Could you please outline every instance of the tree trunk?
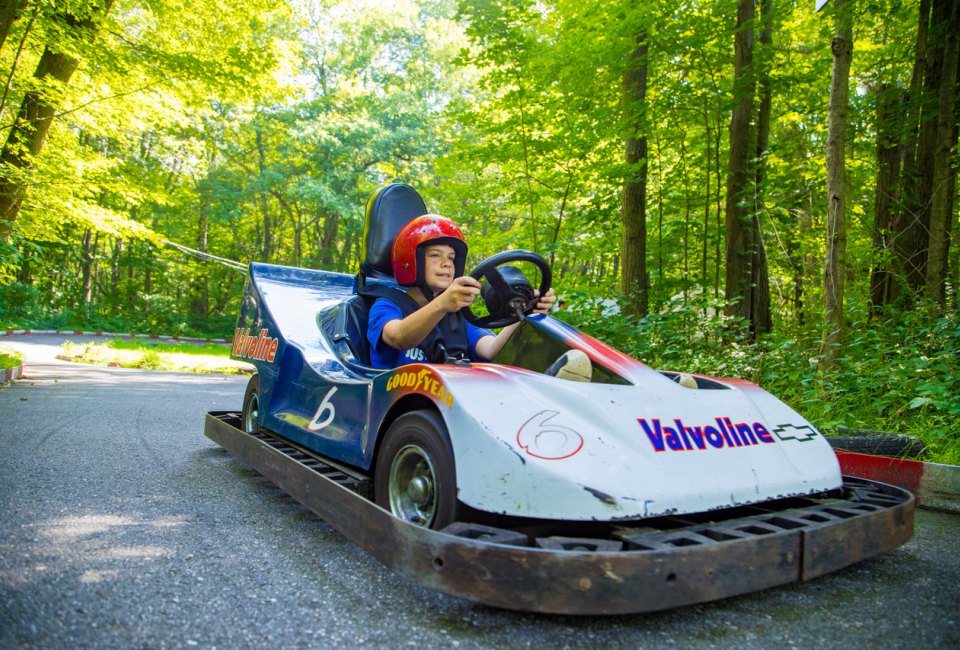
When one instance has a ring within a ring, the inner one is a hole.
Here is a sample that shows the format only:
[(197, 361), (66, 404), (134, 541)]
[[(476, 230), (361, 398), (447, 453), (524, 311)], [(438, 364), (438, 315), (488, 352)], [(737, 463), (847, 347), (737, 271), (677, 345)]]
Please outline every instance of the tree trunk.
[(818, 265), (807, 244), (813, 237), (813, 224), (812, 219), (816, 201), (813, 189), (808, 189), (804, 195), (805, 203), (804, 208), (798, 211), (799, 246), (799, 257), (800, 271), (799, 282), (795, 289), (798, 307), (798, 324), (803, 325), (807, 323), (810, 309), (806, 296), (806, 286), (820, 281), (818, 270)]
[[(330, 211), (324, 218), (323, 228), (320, 235), (320, 262), (321, 268), (325, 269), (334, 268), (334, 257), (338, 256), (334, 245), (338, 235), (340, 215), (335, 211)], [(335, 264), (338, 269), (340, 264)]]
[(824, 268), (824, 319), (822, 371), (826, 373), (834, 369), (841, 355), (843, 341), (844, 319), (843, 307), (844, 296), (846, 232), (845, 209), (846, 204), (845, 169), (845, 135), (848, 117), (849, 72), (853, 55), (852, 24), (850, 9), (846, 0), (834, 0), (836, 32), (832, 42), (833, 64), (829, 103), (828, 132), (826, 155), (827, 197), (827, 229), (826, 256)]
[[(273, 232), (267, 197), (266, 189), (262, 189), (258, 194), (258, 201), (261, 209), (263, 228), (263, 237), (261, 253), (261, 260), (265, 262), (271, 261), (271, 256), (273, 245)], [(258, 169), (262, 188), (266, 185), (266, 157), (262, 131), (258, 126), (255, 134), (258, 157)]]
[(625, 160), (629, 170), (623, 184), (621, 259), (621, 290), (627, 301), (627, 312), (637, 316), (645, 316), (648, 311), (648, 292), (646, 266), (646, 223), (647, 147), (645, 111), (647, 63), (648, 46), (645, 33), (637, 36), (636, 47), (630, 55), (622, 85), (625, 126)]
[[(0, 101), (0, 123), (5, 115), (9, 96), (18, 67), (20, 63), (24, 48), (29, 38), (35, 20), (40, 12), (39, 8), (35, 8), (31, 15), (29, 20), (23, 30), (16, 52), (12, 58)], [(6, 34), (4, 32), (2, 40), (6, 40)], [(2, 50), (2, 42), (0, 42), (0, 50)]]
[(949, 0), (945, 18), (943, 44), (943, 64), (940, 77), (939, 102), (936, 124), (936, 135), (933, 156), (933, 184), (929, 215), (929, 233), (928, 256), (926, 268), (926, 297), (941, 309), (945, 306), (945, 289), (949, 248), (949, 230), (952, 217), (953, 197), (951, 180), (956, 174), (953, 165), (953, 152), (956, 141), (955, 128), (957, 123), (955, 108), (958, 48), (957, 44), (960, 0)]
[[(191, 302), (190, 308), (193, 315), (203, 318), (207, 316), (209, 312), (209, 275), (204, 265), (201, 264), (191, 282), (193, 286), (194, 296)], [(202, 194), (199, 209), (196, 245), (199, 252), (205, 254), (208, 250), (209, 222), (208, 209)]]
[(339, 259), (338, 270), (355, 272), (358, 268), (360, 264), (362, 251), (361, 246), (363, 239), (356, 231), (350, 230), (347, 234), (346, 242), (345, 242)]
[(2, 51), (3, 46), (12, 26), (20, 16), (21, 12), (27, 6), (27, 0), (7, 0), (0, 5), (0, 51)]
[[(947, 220), (947, 230), (946, 235), (948, 246), (948, 281), (952, 286), (952, 290), (948, 290), (948, 295), (952, 296), (952, 309), (957, 310), (960, 306), (960, 301), (957, 294), (960, 289), (960, 246), (953, 246), (951, 251), (949, 245), (955, 232), (954, 227), (960, 223), (955, 217)], [(957, 174), (955, 173), (950, 177), (947, 195), (954, 201), (957, 195)], [(956, 144), (960, 139), (960, 118), (955, 122), (952, 140)], [(958, 73), (955, 83), (960, 88), (960, 52), (958, 52)], [(950, 210), (950, 214), (955, 214), (956, 204)]]
[(294, 231), (293, 254), (292, 265), (299, 268), (302, 264), (302, 246), (303, 232), (306, 226), (298, 217), (294, 222)]
[[(685, 299), (689, 288), (690, 224), (692, 202), (686, 146), (685, 142), (681, 139), (679, 143), (679, 157), (676, 164), (681, 170), (684, 211), (682, 221), (683, 226), (682, 237), (682, 272), (683, 288)], [(658, 258), (662, 258), (662, 216), (658, 228)], [(662, 259), (658, 259), (658, 267), (662, 267)], [(660, 278), (662, 279), (662, 268), (660, 268)]]
[(898, 188), (903, 150), (900, 140), (903, 127), (904, 96), (900, 89), (885, 84), (877, 93), (877, 143), (876, 150), (877, 166), (872, 243), (875, 262), (871, 274), (871, 286), (870, 307), (871, 315), (894, 302), (900, 292), (893, 266), (894, 258), (893, 246), (899, 201)]
[(658, 163), (657, 204), (657, 281), (662, 283), (664, 279), (663, 250), (664, 203), (663, 192), (665, 184), (664, 180), (662, 148), (660, 144), (659, 135), (655, 140), (657, 165)]
[(786, 245), (786, 250), (790, 263), (793, 276), (792, 281), (793, 285), (792, 302), (796, 321), (799, 326), (803, 326), (806, 322), (805, 285), (809, 266), (809, 256), (805, 254), (804, 242), (808, 241), (811, 225), (810, 212), (806, 209), (798, 209), (790, 211), (796, 218), (796, 236), (788, 239)]
[(725, 290), (731, 315), (738, 316), (750, 322), (753, 330), (754, 264), (755, 220), (753, 212), (754, 198), (754, 175), (751, 171), (752, 141), (751, 122), (756, 84), (752, 68), (753, 56), (755, 7), (753, 0), (738, 0), (737, 19), (738, 28), (735, 39), (734, 105), (729, 132), (730, 141), (725, 211), (726, 239), (726, 277)]
[(551, 233), (549, 263), (552, 268), (555, 263), (555, 253), (566, 214), (566, 209), (570, 194), (572, 183), (574, 179), (573, 174), (568, 174), (564, 189), (560, 199), (560, 204), (557, 217), (554, 221), (554, 225)]
[[(91, 307), (97, 302), (98, 284), (98, 279), (100, 276), (99, 251), (100, 249), (99, 244), (100, 232), (96, 231), (93, 236), (93, 240), (91, 249), (93, 257), (91, 272), (91, 291), (89, 297), (88, 305)], [(100, 293), (103, 293), (101, 288)]]
[(920, 23), (918, 29), (918, 50), (923, 44), (923, 52), (918, 51), (919, 65), (915, 66), (914, 74), (920, 76), (911, 81), (911, 90), (917, 93), (911, 97), (910, 116), (912, 120), (910, 127), (915, 132), (908, 147), (903, 176), (902, 209), (898, 229), (897, 248), (903, 269), (903, 274), (912, 297), (920, 293), (925, 284), (929, 237), (930, 206), (932, 197), (937, 128), (936, 107), (939, 101), (940, 78), (943, 66), (943, 40), (945, 31), (943, 27), (949, 0), (934, 0), (930, 3), (921, 3)]
[(115, 238), (111, 254), (110, 281), (109, 293), (116, 304), (120, 302), (121, 260), (124, 249), (124, 240), (121, 238)]
[[(905, 121), (906, 126), (903, 159), (904, 173), (901, 180), (912, 177), (906, 173), (908, 167), (912, 166), (916, 158), (916, 154), (919, 119), (926, 57), (930, 15), (932, 0), (920, 0), (918, 11), (918, 24), (911, 81), (907, 97), (907, 109)], [(903, 190), (905, 186), (901, 185), (901, 194), (908, 194)]]
[(704, 123), (705, 133), (704, 142), (706, 147), (704, 168), (705, 172), (704, 210), (703, 221), (703, 234), (701, 252), (701, 282), (707, 283), (708, 261), (708, 250), (709, 230), (711, 203), (711, 185), (710, 181), (711, 177), (711, 132), (708, 107), (704, 105)]
[(760, 39), (762, 58), (758, 83), (759, 104), (757, 122), (757, 137), (755, 163), (755, 193), (752, 253), (752, 309), (750, 318), (755, 334), (762, 334), (772, 330), (772, 321), (770, 305), (769, 280), (764, 240), (763, 241), (764, 187), (766, 167), (766, 155), (768, 147), (771, 124), (772, 100), (772, 87), (770, 77), (770, 62), (773, 56), (772, 45), (772, 0), (761, 0), (761, 22)]
[(81, 289), (80, 304), (82, 307), (91, 304), (92, 298), (93, 274), (93, 238), (91, 229), (86, 229), (83, 234), (81, 250)]
[(33, 280), (31, 270), (31, 263), (33, 256), (31, 249), (23, 249), (23, 255), (20, 262), (20, 267), (17, 273), (17, 280), (24, 285), (33, 285)]
[[(79, 60), (67, 53), (74, 48), (68, 47), (61, 51), (61, 43), (48, 43), (41, 56), (34, 74), (38, 87), (45, 90), (30, 90), (24, 96), (18, 113), (0, 157), (0, 169), (9, 168), (12, 172), (5, 172), (0, 178), (0, 239), (6, 239), (12, 230), (24, 198), (27, 185), (26, 173), (32, 168), (32, 161), (40, 152), (66, 87), (79, 64)], [(71, 29), (92, 40), (96, 30), (94, 16), (81, 20), (69, 14), (64, 14), (59, 17)], [(107, 0), (102, 11), (103, 16), (109, 9), (113, 0)]]
[(720, 153), (722, 138), (722, 130), (718, 114), (714, 130), (714, 158), (713, 167), (715, 174), (715, 197), (714, 202), (715, 214), (714, 265), (714, 276), (713, 280), (714, 298), (719, 298), (720, 284), (720, 270), (723, 266), (723, 261), (721, 257), (721, 250), (724, 246), (723, 211), (724, 207), (722, 193), (722, 166)]

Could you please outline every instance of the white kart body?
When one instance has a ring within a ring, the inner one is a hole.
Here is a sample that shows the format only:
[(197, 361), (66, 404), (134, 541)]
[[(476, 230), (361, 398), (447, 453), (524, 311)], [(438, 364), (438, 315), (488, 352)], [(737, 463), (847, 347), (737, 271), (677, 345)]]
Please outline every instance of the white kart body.
[(436, 365), (427, 371), (434, 381), (440, 380), (449, 405), (441, 406), (453, 445), (460, 501), (483, 511), (535, 518), (577, 520), (608, 520), (692, 513), (826, 491), (841, 486), (840, 466), (829, 443), (805, 420), (773, 396), (747, 382), (722, 382), (727, 389), (689, 389), (648, 368), (640, 385), (582, 384), (515, 368), (479, 363), (467, 369)]

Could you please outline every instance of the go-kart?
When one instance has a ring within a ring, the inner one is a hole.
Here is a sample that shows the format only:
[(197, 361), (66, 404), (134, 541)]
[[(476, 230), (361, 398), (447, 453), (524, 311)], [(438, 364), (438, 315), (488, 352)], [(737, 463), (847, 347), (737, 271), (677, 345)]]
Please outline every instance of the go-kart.
[[(378, 191), (366, 205), (365, 259), (357, 275), (251, 263), (231, 354), (256, 366), (238, 413), (208, 413), (206, 433), (327, 519), (390, 567), (428, 586), (503, 607), (567, 613), (635, 612), (703, 601), (819, 575), (905, 543), (913, 533), (913, 500), (909, 493), (887, 485), (842, 477), (834, 450), (816, 428), (779, 400), (750, 382), (655, 370), (549, 315), (531, 314), (536, 288), (519, 267), (534, 265), (541, 294), (550, 287), (550, 268), (542, 258), (525, 250), (495, 254), (470, 273), (483, 282), (481, 315), (471, 308), (464, 316), (483, 327), (502, 327), (522, 319), (521, 326), (491, 363), (412, 364), (385, 371), (371, 367), (365, 320), (375, 294), (392, 284), (390, 246), (401, 226), (428, 211), (413, 187), (395, 184)], [(592, 363), (592, 379), (588, 384), (546, 375), (543, 370), (570, 348), (584, 351)]]

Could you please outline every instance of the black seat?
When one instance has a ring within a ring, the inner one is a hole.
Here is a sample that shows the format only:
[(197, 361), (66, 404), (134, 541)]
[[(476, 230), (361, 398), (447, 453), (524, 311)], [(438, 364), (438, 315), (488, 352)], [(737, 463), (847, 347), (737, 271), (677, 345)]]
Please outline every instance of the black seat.
[[(421, 196), (410, 185), (395, 183), (381, 188), (372, 195), (366, 204), (364, 238), (364, 255), (356, 281), (356, 287), (358, 291), (371, 282), (389, 284), (395, 284), (392, 269), (392, 245), (400, 229), (415, 218), (427, 214), (426, 206)], [(334, 340), (346, 340), (358, 361), (365, 365), (370, 365), (369, 343), (366, 336), (369, 311), (375, 298), (360, 294), (351, 298), (342, 305), (338, 314)]]
[(342, 304), (337, 312), (333, 338), (334, 342), (345, 341), (357, 362), (367, 367), (371, 364), (370, 358), (369, 343), (366, 335), (370, 307), (373, 303), (365, 297), (360, 295), (354, 295)]
[(393, 281), (392, 261), (391, 256), (393, 243), (400, 229), (415, 218), (427, 214), (426, 206), (421, 196), (409, 185), (396, 183), (385, 186), (373, 194), (367, 202), (365, 217), (364, 242), (364, 256), (358, 276), (358, 287), (364, 286), (367, 280), (380, 280)]

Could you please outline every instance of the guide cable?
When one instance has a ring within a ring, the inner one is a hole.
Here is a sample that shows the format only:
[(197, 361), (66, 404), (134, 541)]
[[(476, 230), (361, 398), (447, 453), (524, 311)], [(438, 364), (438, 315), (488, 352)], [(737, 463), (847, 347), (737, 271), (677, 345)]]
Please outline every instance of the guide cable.
[(221, 257), (202, 251), (196, 250), (168, 240), (162, 239), (161, 241), (165, 244), (175, 248), (186, 254), (194, 256), (203, 261), (210, 261), (218, 263), (246, 274), (248, 268), (247, 265), (237, 261)]

